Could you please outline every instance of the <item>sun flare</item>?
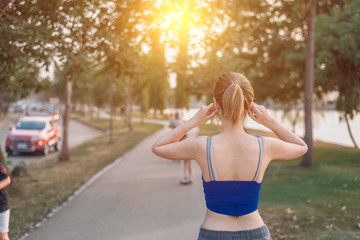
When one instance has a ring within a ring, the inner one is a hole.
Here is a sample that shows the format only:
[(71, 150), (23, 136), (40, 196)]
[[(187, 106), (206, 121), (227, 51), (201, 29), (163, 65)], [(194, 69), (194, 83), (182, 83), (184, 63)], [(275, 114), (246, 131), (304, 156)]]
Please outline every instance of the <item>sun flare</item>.
[(192, 21), (191, 12), (188, 8), (187, 6), (179, 5), (180, 4), (176, 4), (168, 7), (162, 10), (162, 17), (160, 17), (160, 28), (164, 30), (170, 30), (170, 29), (174, 31), (181, 30), (185, 30), (185, 29), (189, 30)]

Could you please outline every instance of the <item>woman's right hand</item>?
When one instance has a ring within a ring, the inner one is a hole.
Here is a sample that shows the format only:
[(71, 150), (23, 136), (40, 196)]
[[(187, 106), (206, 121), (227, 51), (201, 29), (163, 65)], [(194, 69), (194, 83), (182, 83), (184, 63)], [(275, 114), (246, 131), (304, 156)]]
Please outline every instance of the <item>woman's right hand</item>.
[(218, 112), (213, 103), (212, 103), (207, 106), (202, 106), (191, 120), (195, 126), (196, 127), (205, 124), (209, 119), (213, 118), (216, 114)]
[(259, 123), (267, 127), (274, 121), (273, 119), (268, 113), (266, 109), (263, 105), (259, 105), (253, 102), (252, 103), (248, 111), (248, 114), (250, 118)]

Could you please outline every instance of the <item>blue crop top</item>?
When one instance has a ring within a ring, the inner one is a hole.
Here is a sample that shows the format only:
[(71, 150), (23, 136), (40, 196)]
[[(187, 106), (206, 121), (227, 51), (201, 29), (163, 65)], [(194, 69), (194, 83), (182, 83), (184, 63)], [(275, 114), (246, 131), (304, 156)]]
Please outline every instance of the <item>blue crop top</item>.
[(259, 136), (258, 139), (260, 148), (259, 161), (256, 174), (253, 181), (218, 181), (215, 166), (213, 161), (211, 145), (211, 137), (208, 137), (207, 142), (207, 158), (210, 177), (212, 181), (206, 182), (202, 178), (205, 197), (206, 205), (209, 210), (221, 214), (233, 216), (240, 216), (248, 214), (257, 210), (258, 208), (259, 195), (262, 183), (256, 183), (260, 171), (263, 153), (263, 145), (262, 140)]

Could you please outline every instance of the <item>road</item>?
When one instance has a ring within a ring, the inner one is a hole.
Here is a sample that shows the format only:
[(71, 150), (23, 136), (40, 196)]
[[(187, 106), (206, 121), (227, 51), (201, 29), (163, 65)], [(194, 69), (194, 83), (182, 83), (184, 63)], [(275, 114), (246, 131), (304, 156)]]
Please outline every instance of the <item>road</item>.
[[(71, 148), (76, 146), (98, 136), (104, 132), (101, 131), (83, 124), (75, 120), (70, 120), (69, 127), (69, 147)], [(8, 156), (7, 161), (12, 162), (7, 166), (12, 170), (18, 163), (24, 162), (28, 165), (44, 157), (44, 156), (32, 153), (18, 153), (12, 156)], [(14, 115), (0, 124), (0, 141), (3, 152), (5, 149), (5, 145), (6, 137), (8, 133), (9, 127), (12, 121), (17, 117)], [(55, 154), (54, 150), (55, 149), (51, 148), (49, 156)], [(61, 130), (62, 133), (62, 127)]]
[(29, 240), (61, 240), (65, 239), (72, 240), (104, 240), (169, 240), (197, 239), (199, 228), (206, 211), (203, 195), (200, 169), (195, 162), (192, 163), (193, 171), (193, 185), (180, 185), (179, 181), (183, 175), (183, 163), (162, 159), (151, 153), (151, 145), (169, 129), (165, 128), (144, 140), (137, 146), (115, 162), (108, 170), (101, 175), (79, 194), (72, 199), (65, 207), (58, 211), (49, 219), (43, 223), (24, 239)]

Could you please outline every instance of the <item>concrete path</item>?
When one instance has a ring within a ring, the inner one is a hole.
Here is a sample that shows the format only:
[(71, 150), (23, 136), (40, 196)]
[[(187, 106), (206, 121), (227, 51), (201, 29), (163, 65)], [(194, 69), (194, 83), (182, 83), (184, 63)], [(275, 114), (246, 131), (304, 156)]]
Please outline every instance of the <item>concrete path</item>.
[[(200, 225), (205, 214), (205, 204), (202, 191), (201, 172), (195, 161), (192, 162), (193, 174), (193, 184), (185, 186), (178, 184), (183, 175), (183, 162), (164, 160), (152, 154), (151, 147), (154, 142), (169, 129), (164, 129), (147, 138), (136, 147), (121, 158), (107, 171), (57, 213), (28, 236), (27, 240), (122, 240), (159, 240), (196, 239)], [(197, 130), (193, 130), (189, 135), (195, 135)]]

